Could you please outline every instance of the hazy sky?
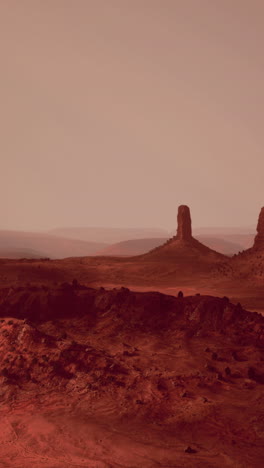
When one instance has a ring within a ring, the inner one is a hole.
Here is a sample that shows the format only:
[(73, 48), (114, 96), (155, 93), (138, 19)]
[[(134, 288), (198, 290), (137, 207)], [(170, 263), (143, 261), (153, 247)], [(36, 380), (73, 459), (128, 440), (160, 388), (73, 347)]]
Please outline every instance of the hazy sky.
[(190, 205), (195, 226), (234, 226), (256, 224), (258, 212), (264, 204), (264, 0), (0, 0), (0, 55), (1, 59), (0, 88), (0, 209), (1, 229), (44, 229), (63, 226), (134, 226), (171, 228), (175, 226), (177, 206), (182, 203)]

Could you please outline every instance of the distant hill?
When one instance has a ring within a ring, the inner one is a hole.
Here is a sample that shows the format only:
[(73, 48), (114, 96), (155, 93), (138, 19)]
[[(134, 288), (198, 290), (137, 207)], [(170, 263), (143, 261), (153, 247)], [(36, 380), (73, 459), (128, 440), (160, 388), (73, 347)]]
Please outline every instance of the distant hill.
[(30, 249), (16, 248), (10, 248), (6, 247), (8, 248), (0, 248), (0, 258), (16, 259), (20, 259), (24, 258), (29, 259), (36, 259), (43, 258), (46, 256), (41, 253)]
[(2, 230), (0, 233), (0, 257), (11, 258), (35, 258), (39, 257), (62, 258), (76, 256), (90, 256), (95, 254), (99, 250), (105, 248), (107, 244), (99, 242), (88, 242), (60, 237), (47, 234), (18, 231), (10, 231)]
[(221, 237), (202, 235), (196, 235), (195, 237), (201, 242), (212, 249), (217, 251), (226, 255), (233, 255), (247, 248), (253, 244), (254, 235), (244, 235), (238, 236), (234, 235), (234, 236), (230, 235), (230, 236)]
[(69, 228), (59, 228), (49, 231), (49, 234), (58, 236), (70, 239), (77, 239), (85, 241), (94, 242), (94, 241), (99, 242), (110, 244), (126, 241), (130, 239), (135, 239), (166, 238), (170, 237), (168, 231), (162, 229), (156, 228), (119, 228), (97, 227), (77, 227)]
[[(11, 258), (39, 258), (43, 257), (58, 258), (101, 255), (114, 256), (130, 256), (143, 254), (157, 247), (165, 242), (169, 237), (168, 232), (161, 229), (150, 229), (97, 228), (76, 228), (56, 229), (47, 233), (42, 233), (18, 231), (10, 231), (4, 230), (0, 231), (0, 257)], [(220, 229), (217, 235), (217, 228), (211, 229), (211, 234), (208, 233), (210, 229), (205, 228), (202, 233), (194, 236), (201, 242), (210, 248), (220, 253), (227, 255), (232, 255), (249, 248), (253, 245), (254, 238), (255, 234), (251, 233), (239, 232), (231, 233)]]
[(217, 227), (197, 227), (193, 228), (193, 231), (194, 235), (221, 235), (239, 235), (250, 234), (254, 234), (256, 230), (255, 226), (241, 227), (223, 227), (219, 226)]
[(194, 234), (197, 239), (203, 239), (202, 242), (206, 243), (207, 238), (209, 243), (211, 239), (220, 239), (234, 245), (238, 245), (238, 249), (233, 251), (232, 253), (237, 253), (242, 250), (250, 248), (253, 244), (256, 233), (255, 229), (248, 228), (248, 230), (245, 228), (202, 228), (194, 230)]
[(256, 233), (250, 233), (246, 234), (230, 234), (228, 237), (227, 235), (222, 238), (233, 243), (236, 243), (242, 247), (241, 250), (244, 250), (249, 248), (252, 247)]
[(166, 242), (167, 238), (147, 238), (145, 239), (134, 239), (120, 242), (113, 244), (98, 252), (97, 251), (97, 255), (118, 256), (131, 256), (143, 254), (156, 247)]
[[(97, 255), (115, 256), (127, 256), (140, 255), (146, 253), (151, 250), (165, 243), (168, 238), (150, 238), (148, 239), (133, 239), (121, 242), (116, 243), (108, 246), (100, 251), (97, 252)], [(229, 241), (224, 239), (213, 237), (204, 236), (196, 236), (197, 240), (205, 245), (211, 249), (223, 254), (228, 255), (233, 255), (246, 248), (242, 243), (237, 243)]]

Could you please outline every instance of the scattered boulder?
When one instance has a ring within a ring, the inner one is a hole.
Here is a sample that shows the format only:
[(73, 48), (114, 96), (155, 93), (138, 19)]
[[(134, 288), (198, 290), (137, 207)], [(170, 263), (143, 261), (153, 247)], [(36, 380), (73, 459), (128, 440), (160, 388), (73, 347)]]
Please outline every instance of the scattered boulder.
[(197, 450), (189, 446), (185, 449), (185, 453), (187, 453), (192, 454), (197, 453)]
[(262, 373), (258, 371), (253, 367), (249, 367), (248, 371), (248, 375), (249, 379), (253, 380), (258, 383), (263, 384), (264, 384), (264, 373)]

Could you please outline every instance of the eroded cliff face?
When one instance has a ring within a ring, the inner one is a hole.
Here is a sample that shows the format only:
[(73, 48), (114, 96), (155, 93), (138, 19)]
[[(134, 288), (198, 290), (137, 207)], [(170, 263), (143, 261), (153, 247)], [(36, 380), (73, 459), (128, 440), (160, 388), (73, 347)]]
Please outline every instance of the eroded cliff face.
[(264, 252), (264, 206), (261, 210), (258, 221), (257, 230), (257, 234), (255, 238), (254, 246), (253, 248), (257, 250), (263, 250)]

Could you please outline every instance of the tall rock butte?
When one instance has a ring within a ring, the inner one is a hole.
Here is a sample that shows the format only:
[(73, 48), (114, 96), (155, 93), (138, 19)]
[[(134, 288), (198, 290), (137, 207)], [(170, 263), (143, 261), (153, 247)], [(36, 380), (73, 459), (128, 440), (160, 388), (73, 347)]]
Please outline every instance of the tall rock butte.
[(264, 207), (261, 208), (263, 209), (261, 209), (258, 221), (257, 230), (257, 234), (255, 238), (254, 247), (252, 248), (259, 250), (264, 250)]
[(177, 221), (178, 223), (176, 235), (169, 239), (163, 244), (142, 255), (141, 259), (154, 259), (165, 264), (173, 260), (175, 266), (177, 265), (181, 268), (185, 267), (192, 272), (207, 268), (219, 261), (222, 262), (226, 260), (226, 256), (211, 249), (200, 242), (192, 236), (192, 226), (190, 210), (188, 206), (184, 205), (179, 205), (178, 210)]
[(189, 207), (185, 205), (181, 205), (178, 209), (177, 221), (178, 223), (176, 240), (188, 241), (192, 239), (192, 231), (191, 218), (190, 211)]
[(170, 261), (172, 261), (181, 268), (186, 266), (191, 271), (204, 269), (204, 267), (208, 268), (216, 262), (227, 260), (225, 256), (211, 249), (197, 240), (192, 235), (192, 223), (190, 209), (187, 205), (180, 205), (178, 209), (178, 214), (177, 218), (178, 224), (176, 235), (169, 239), (163, 244), (141, 256), (142, 259), (150, 258), (155, 259), (166, 264)]

